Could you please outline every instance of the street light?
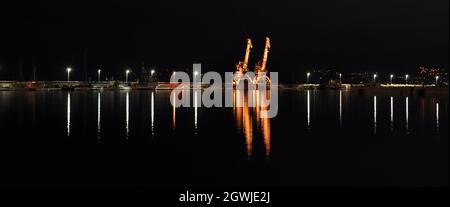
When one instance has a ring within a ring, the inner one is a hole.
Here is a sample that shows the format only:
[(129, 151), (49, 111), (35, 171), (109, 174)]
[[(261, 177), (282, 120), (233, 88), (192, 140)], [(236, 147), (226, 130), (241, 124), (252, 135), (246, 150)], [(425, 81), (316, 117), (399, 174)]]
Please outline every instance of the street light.
[(311, 74), (310, 72), (307, 72), (307, 83), (309, 83), (309, 78)]
[(130, 70), (128, 68), (126, 71), (126, 83), (128, 83), (128, 75), (130, 72)]
[(151, 75), (152, 77), (155, 72), (155, 70), (153, 68), (151, 71)]
[(436, 83), (435, 81), (435, 85), (439, 84), (438, 83), (439, 76), (436, 76), (435, 79)]
[(101, 77), (100, 79), (101, 69), (98, 69), (97, 73), (98, 71), (98, 82), (100, 82)]
[(376, 80), (377, 74), (375, 74), (374, 73), (373, 78), (374, 83), (376, 83)]
[(392, 80), (394, 76), (392, 73), (390, 76), (390, 83), (392, 86)]
[(73, 70), (69, 67), (66, 69), (67, 73), (68, 76), (66, 77), (68, 77), (67, 80), (68, 81), (70, 81), (70, 72)]
[(342, 73), (339, 73), (339, 78), (341, 84), (342, 82)]
[(408, 84), (408, 81), (407, 83), (409, 75), (407, 73), (405, 76), (405, 84)]

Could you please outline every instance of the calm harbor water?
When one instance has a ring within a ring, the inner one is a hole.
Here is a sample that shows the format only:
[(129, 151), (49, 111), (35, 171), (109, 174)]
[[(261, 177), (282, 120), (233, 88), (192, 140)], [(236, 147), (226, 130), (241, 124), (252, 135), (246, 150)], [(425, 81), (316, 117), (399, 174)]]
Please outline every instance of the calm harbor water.
[(0, 186), (33, 187), (101, 187), (202, 186), (292, 186), (308, 187), (315, 186), (448, 186), (448, 93), (441, 95), (402, 95), (385, 93), (369, 94), (359, 94), (354, 91), (326, 90), (306, 90), (302, 91), (280, 91), (278, 116), (272, 119), (261, 119), (258, 107), (207, 108), (203, 107), (175, 108), (170, 104), (170, 91), (36, 91), (0, 91), (0, 148), (1, 154)]

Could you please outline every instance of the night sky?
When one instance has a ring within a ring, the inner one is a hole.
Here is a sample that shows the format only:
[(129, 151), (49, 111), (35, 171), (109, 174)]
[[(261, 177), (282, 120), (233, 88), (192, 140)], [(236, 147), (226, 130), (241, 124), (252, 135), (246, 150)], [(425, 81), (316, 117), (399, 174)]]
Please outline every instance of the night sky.
[(74, 69), (72, 78), (83, 80), (83, 52), (87, 57), (89, 75), (95, 80), (97, 67), (102, 68), (106, 75), (122, 79), (126, 67), (140, 73), (142, 63), (158, 70), (169, 69), (190, 70), (193, 63), (202, 63), (204, 71), (234, 71), (236, 62), (243, 58), (247, 36), (252, 38), (254, 47), (250, 59), (251, 69), (262, 56), (265, 35), (271, 36), (272, 46), (267, 64), (270, 71), (278, 71), (282, 80), (289, 80), (311, 69), (334, 69), (345, 72), (354, 71), (404, 72), (417, 70), (419, 65), (448, 68), (449, 42), (449, 0), (379, 0), (373, 1), (351, 0), (334, 1), (316, 0), (284, 1), (277, 0), (267, 1), (193, 1), (189, 2), (175, 1), (119, 1), (114, 0), (83, 3), (79, 1), (36, 1), (32, 2), (18, 1), (10, 6), (0, 2), (0, 79), (18, 79), (19, 58), (23, 58), (24, 79), (31, 79), (32, 61), (35, 57), (38, 70), (38, 79), (47, 80), (66, 79), (65, 67), (70, 66)]

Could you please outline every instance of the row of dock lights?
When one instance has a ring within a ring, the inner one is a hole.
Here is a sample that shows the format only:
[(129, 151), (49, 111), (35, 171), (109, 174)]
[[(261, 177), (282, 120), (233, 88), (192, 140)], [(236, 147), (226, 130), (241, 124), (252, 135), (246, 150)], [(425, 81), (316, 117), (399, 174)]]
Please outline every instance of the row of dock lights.
[[(72, 70), (69, 66), (67, 69), (66, 67), (67, 77), (67, 81), (70, 81), (70, 73)], [(98, 82), (100, 82), (101, 78), (101, 74), (102, 70), (100, 69), (97, 70), (98, 78)], [(126, 71), (126, 81), (128, 84), (128, 76), (131, 71), (132, 70), (128, 69)], [(151, 76), (153, 76), (154, 75), (156, 71), (153, 68), (151, 71)]]
[[(389, 78), (390, 76), (390, 83), (392, 86), (393, 82), (393, 79), (394, 75), (392, 74), (390, 74)], [(408, 82), (409, 75), (407, 73), (405, 76), (405, 84), (409, 83)], [(376, 83), (377, 74), (374, 74), (373, 77), (374, 83)]]
[[(308, 84), (310, 83), (309, 79), (311, 75), (311, 73), (309, 72), (306, 73), (307, 82)], [(392, 86), (393, 82), (393, 79), (394, 75), (392, 74), (390, 74), (390, 83)], [(409, 76), (407, 73), (405, 76), (405, 84), (408, 84), (408, 80)], [(376, 83), (376, 79), (378, 76), (377, 74), (373, 74), (373, 82)], [(436, 86), (438, 84), (439, 76), (435, 76), (435, 82)], [(339, 73), (339, 81), (342, 82), (342, 73)]]
[[(72, 70), (69, 66), (66, 70), (67, 74), (67, 81), (70, 81), (70, 73)], [(128, 69), (126, 71), (126, 83), (128, 83), (128, 76), (131, 71), (132, 70)], [(98, 72), (98, 81), (102, 80), (101, 79), (101, 69), (98, 69), (97, 74)], [(308, 84), (310, 83), (309, 79), (312, 73), (308, 72), (306, 74)], [(392, 86), (393, 82), (393, 79), (394, 75), (392, 74), (390, 74), (390, 83)], [(407, 73), (405, 76), (405, 84), (409, 83), (408, 82), (409, 75)], [(376, 83), (377, 74), (373, 74), (373, 82)], [(439, 76), (435, 76), (435, 82), (436, 86), (438, 84)], [(339, 73), (339, 81), (342, 82), (342, 73)], [(155, 71), (153, 68), (151, 71), (151, 76), (153, 76), (155, 72)], [(196, 76), (198, 75), (198, 71), (194, 71), (194, 76)]]

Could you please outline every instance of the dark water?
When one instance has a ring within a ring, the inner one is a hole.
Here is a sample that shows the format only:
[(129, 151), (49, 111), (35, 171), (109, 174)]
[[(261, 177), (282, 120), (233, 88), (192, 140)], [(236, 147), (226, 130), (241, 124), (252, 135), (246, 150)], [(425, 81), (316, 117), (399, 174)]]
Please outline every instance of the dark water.
[(448, 186), (448, 93), (436, 96), (412, 96), (385, 94), (359, 94), (354, 91), (279, 91), (279, 115), (272, 119), (261, 119), (256, 108), (240, 107), (222, 108), (173, 108), (170, 104), (170, 92), (160, 91), (124, 91), (24, 92), (0, 91), (0, 138), (0, 187), (93, 187), (126, 186), (130, 187), (173, 186), (395, 186)]

